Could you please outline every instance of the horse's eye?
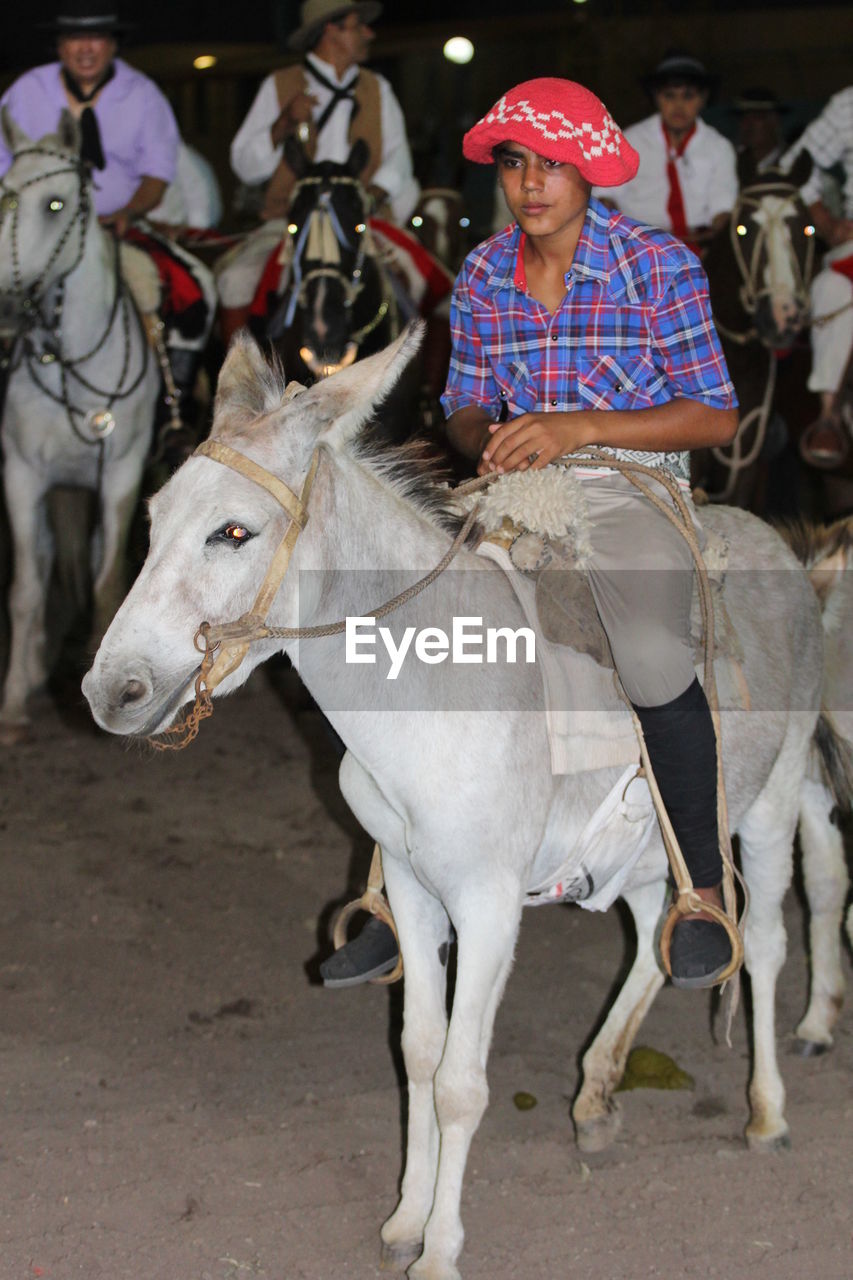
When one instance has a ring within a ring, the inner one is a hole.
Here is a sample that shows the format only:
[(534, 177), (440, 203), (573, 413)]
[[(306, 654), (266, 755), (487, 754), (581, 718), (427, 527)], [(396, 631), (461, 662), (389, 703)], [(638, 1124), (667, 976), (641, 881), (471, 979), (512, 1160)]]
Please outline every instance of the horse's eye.
[(814, 236), (816, 231), (815, 226), (811, 224), (807, 224), (803, 229), (804, 236), (810, 237)]
[(748, 228), (742, 223), (737, 225), (736, 230), (737, 235), (741, 237), (748, 235)]
[(48, 203), (48, 211), (52, 213), (60, 212), (64, 207), (65, 201), (59, 198), (51, 198)]
[(288, 233), (292, 236), (297, 234), (299, 229), (297, 223), (290, 223), (287, 228)]
[(419, 228), (423, 226), (423, 217), (420, 215), (414, 215), (411, 219), (411, 225), (416, 228)]
[(357, 234), (363, 234), (366, 230), (366, 224), (362, 222), (355, 225), (355, 230)]
[(207, 540), (207, 545), (223, 542), (233, 546), (241, 546), (250, 540), (255, 536), (247, 527), (237, 522), (230, 522), (215, 533), (209, 536)]

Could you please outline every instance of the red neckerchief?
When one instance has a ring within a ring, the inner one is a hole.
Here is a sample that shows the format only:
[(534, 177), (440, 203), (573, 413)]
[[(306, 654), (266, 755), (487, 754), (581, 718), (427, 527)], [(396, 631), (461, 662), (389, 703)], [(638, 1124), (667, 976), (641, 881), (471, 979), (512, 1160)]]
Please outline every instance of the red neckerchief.
[(684, 240), (688, 230), (683, 197), (676, 163), (676, 159), (682, 156), (689, 142), (696, 131), (695, 122), (677, 146), (673, 147), (662, 122), (667, 158), (667, 176), (669, 184), (669, 196), (667, 204), (667, 211), (671, 221), (672, 234)]

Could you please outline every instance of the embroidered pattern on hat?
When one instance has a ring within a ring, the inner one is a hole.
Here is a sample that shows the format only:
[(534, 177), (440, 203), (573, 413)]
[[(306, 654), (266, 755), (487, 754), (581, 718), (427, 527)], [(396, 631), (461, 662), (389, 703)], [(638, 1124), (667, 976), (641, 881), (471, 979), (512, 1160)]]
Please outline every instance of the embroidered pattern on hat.
[[(550, 141), (569, 140), (577, 143), (584, 158), (588, 160), (607, 154), (620, 155), (621, 131), (610, 116), (605, 113), (599, 129), (590, 122), (576, 124), (559, 110), (553, 109), (547, 113), (536, 111), (525, 98), (508, 107), (506, 94), (487, 115), (481, 123), (488, 124), (497, 123), (504, 124), (514, 122), (529, 125)], [(583, 145), (586, 138), (588, 146)]]

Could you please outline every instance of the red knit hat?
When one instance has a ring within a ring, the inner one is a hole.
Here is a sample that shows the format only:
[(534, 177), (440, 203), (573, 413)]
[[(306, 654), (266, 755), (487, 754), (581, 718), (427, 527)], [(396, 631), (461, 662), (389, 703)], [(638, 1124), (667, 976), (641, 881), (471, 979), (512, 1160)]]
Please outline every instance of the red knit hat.
[(517, 142), (545, 158), (575, 165), (582, 177), (594, 185), (618, 186), (634, 178), (639, 165), (639, 157), (596, 95), (578, 83), (560, 78), (539, 78), (522, 83), (507, 92), (484, 117), (465, 134), (462, 145), (465, 157), (477, 163), (493, 163), (493, 147), (504, 142)]

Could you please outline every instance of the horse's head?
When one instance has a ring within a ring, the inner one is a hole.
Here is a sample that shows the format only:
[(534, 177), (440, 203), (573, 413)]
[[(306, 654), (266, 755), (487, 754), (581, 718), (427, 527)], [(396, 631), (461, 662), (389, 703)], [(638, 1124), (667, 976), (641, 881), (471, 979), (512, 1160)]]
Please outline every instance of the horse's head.
[[(297, 568), (317, 566), (322, 559), (345, 562), (346, 542), (335, 542), (333, 496), (321, 458), (343, 453), (395, 385), (420, 344), (421, 329), (410, 325), (393, 345), (308, 388), (286, 383), (279, 367), (267, 364), (258, 346), (244, 334), (233, 341), (219, 377), (211, 436), (150, 501), (151, 531), (149, 552), (144, 567), (108, 630), (82, 688), (98, 723), (110, 732), (141, 735), (164, 731), (180, 705), (191, 699), (201, 659), (193, 641), (203, 620), (221, 625), (253, 614), (282, 626), (296, 626), (311, 608)], [(240, 685), (256, 665), (283, 647), (280, 638), (251, 643), (239, 669), (223, 676), (215, 667), (209, 683), (229, 692)], [(295, 560), (285, 578), (291, 550)], [(225, 659), (232, 650), (223, 642)]]
[[(799, 191), (811, 168), (811, 158), (803, 152), (790, 173), (773, 170), (743, 174), (744, 182), (729, 221), (728, 242), (738, 270), (738, 299), (748, 318), (748, 327), (762, 344), (771, 349), (789, 348), (809, 318), (809, 288), (813, 267), (815, 230)], [(708, 261), (709, 278), (713, 275), (712, 259)]]
[(366, 142), (356, 141), (346, 162), (310, 164), (298, 140), (290, 137), (285, 146), (286, 159), (297, 177), (288, 217), (288, 233), (290, 240), (288, 290), (273, 323), (274, 330), (298, 333), (298, 357), (312, 379), (324, 377), (352, 363), (358, 354), (360, 317), (369, 275), (376, 276), (375, 264), (368, 261), (368, 198), (359, 179), (370, 155)]
[(88, 175), (80, 160), (80, 127), (67, 111), (62, 113), (57, 133), (33, 141), (22, 131), (4, 106), (0, 114), (0, 127), (14, 160), (0, 182), (0, 292), (16, 300), (23, 309), (42, 298), (51, 285), (69, 273), (80, 260), (92, 210)]

